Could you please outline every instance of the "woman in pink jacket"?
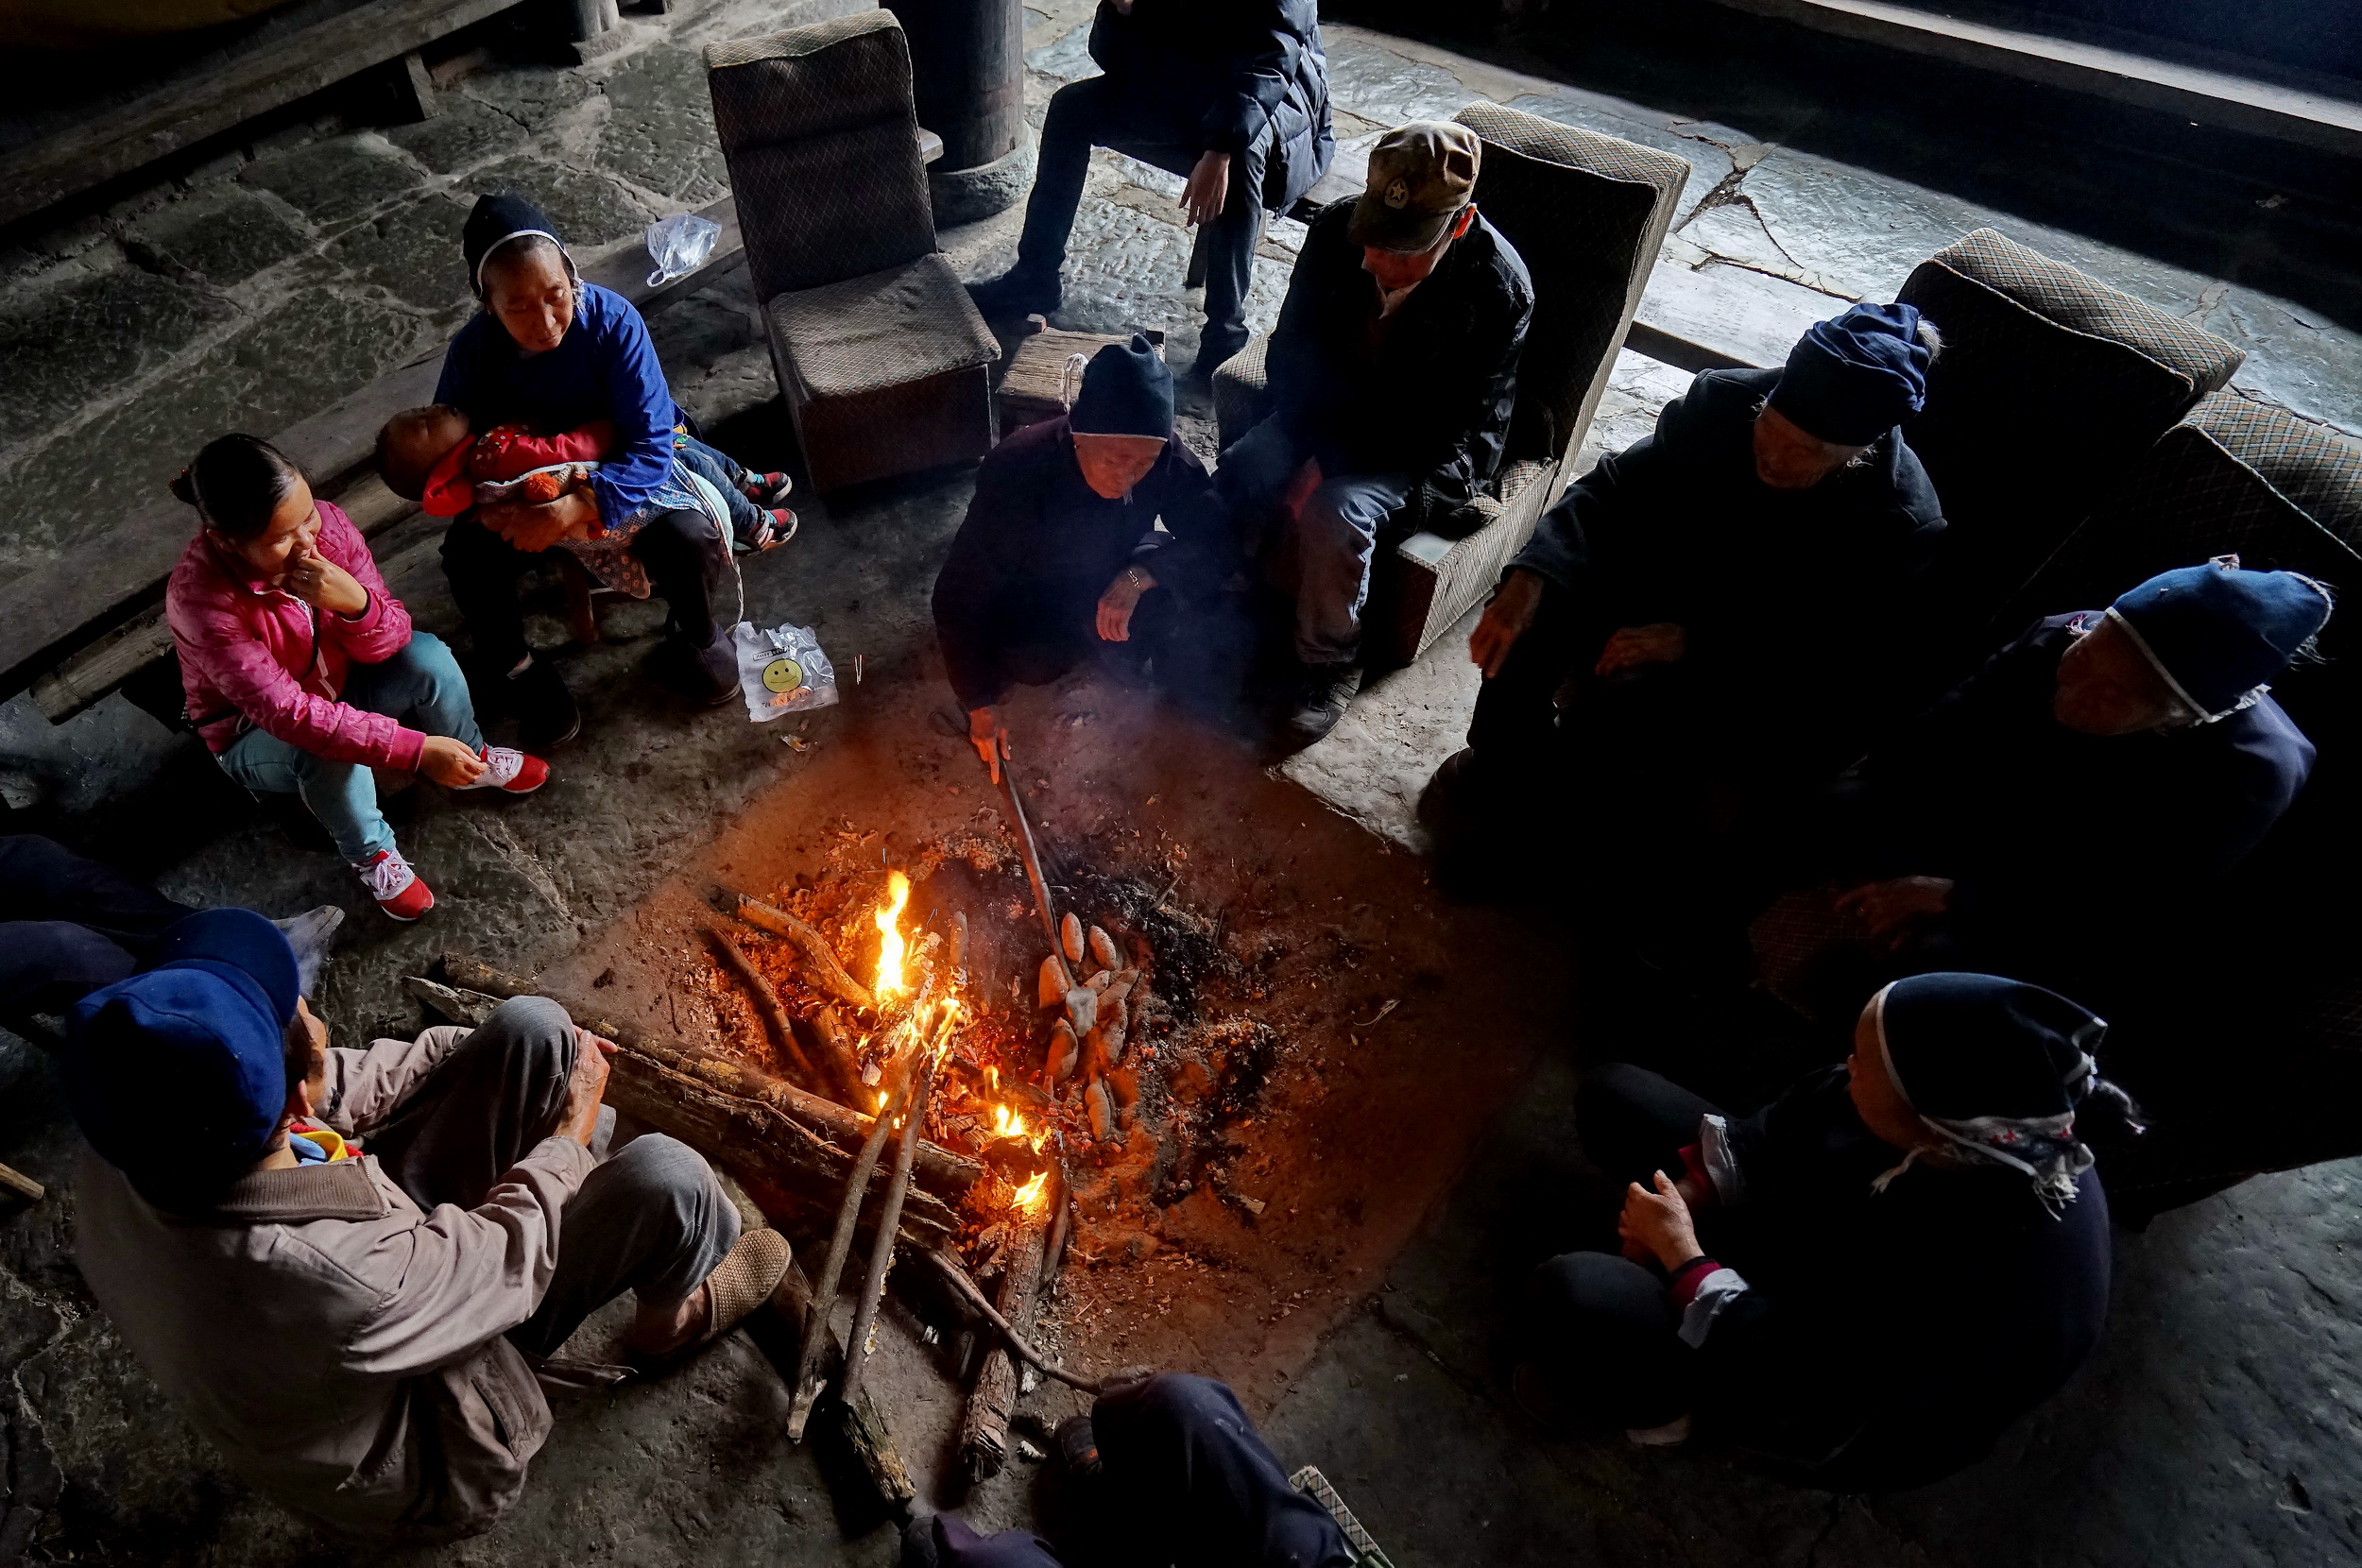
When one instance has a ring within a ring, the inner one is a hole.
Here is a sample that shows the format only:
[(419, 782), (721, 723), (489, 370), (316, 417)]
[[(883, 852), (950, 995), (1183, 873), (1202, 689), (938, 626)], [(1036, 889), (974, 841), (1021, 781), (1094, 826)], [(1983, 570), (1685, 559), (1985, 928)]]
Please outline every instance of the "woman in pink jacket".
[(419, 773), (449, 788), (530, 793), (547, 779), (547, 763), (507, 748), (485, 746), (459, 665), (439, 638), (413, 628), (404, 606), (391, 596), (358, 528), (334, 503), (316, 501), (301, 472), (268, 442), (234, 434), (211, 442), (171, 487), (198, 510), (201, 525), (170, 578), (165, 607), (182, 669), (189, 718), (231, 777), (257, 792), (300, 793), (383, 910), (396, 920), (411, 921), (433, 906), (433, 894), (402, 857), (378, 806), (374, 768)]

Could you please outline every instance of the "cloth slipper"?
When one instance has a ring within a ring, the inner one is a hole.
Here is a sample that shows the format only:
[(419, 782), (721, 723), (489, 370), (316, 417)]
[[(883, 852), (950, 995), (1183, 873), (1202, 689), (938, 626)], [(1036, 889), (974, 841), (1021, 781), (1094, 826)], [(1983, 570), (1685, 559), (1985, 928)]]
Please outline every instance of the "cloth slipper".
[(792, 1262), (792, 1246), (780, 1233), (764, 1227), (744, 1233), (734, 1247), (708, 1277), (709, 1305), (705, 1329), (671, 1351), (653, 1355), (633, 1352), (634, 1362), (645, 1371), (676, 1363), (728, 1333), (771, 1297)]

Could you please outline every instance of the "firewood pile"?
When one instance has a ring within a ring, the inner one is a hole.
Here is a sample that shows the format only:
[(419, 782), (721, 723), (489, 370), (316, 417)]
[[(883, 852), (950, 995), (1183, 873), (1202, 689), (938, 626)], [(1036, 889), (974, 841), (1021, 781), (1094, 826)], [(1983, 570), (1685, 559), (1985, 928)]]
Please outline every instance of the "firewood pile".
[[(1062, 881), (1077, 907), (1046, 923), (1036, 899), (1055, 896), (1026, 865), (1031, 838), (1020, 818), (1015, 835), (964, 830), (886, 867), (874, 834), (837, 829), (822, 870), (778, 888), (715, 890), (716, 912), (701, 934), (709, 963), (680, 980), (706, 993), (720, 1030), (705, 1042), (665, 1041), (601, 1017), (590, 997), (558, 996), (583, 1026), (618, 1042), (608, 1095), (620, 1113), (689, 1142), (733, 1174), (798, 1245), (792, 1307), (801, 1332), (790, 1437), (826, 1407), (890, 1504), (907, 1504), (911, 1486), (893, 1450), (889, 1415), (862, 1386), (872, 1324), (889, 1276), (913, 1312), (975, 1350), (957, 1370), (971, 1378), (959, 1451), (971, 1480), (997, 1474), (1011, 1450), (1010, 1422), (1020, 1397), (1043, 1372), (1089, 1389), (1090, 1377), (1031, 1343), (1067, 1258), (1102, 1268), (1140, 1260), (1157, 1248), (1153, 1210), (1205, 1185), (1249, 1215), (1261, 1205), (1228, 1190), (1220, 1174), (1278, 1045), (1274, 1031), (1250, 1018), (1209, 1016), (1208, 995), (1239, 978), (1213, 922), (1172, 899), (1178, 882), (1093, 869)], [(534, 991), (532, 981), (452, 953), (441, 982), (417, 979), (411, 988), (445, 1015), (472, 1023), (501, 997)], [(850, 1297), (855, 1329), (840, 1347), (826, 1320), (830, 1304)]]

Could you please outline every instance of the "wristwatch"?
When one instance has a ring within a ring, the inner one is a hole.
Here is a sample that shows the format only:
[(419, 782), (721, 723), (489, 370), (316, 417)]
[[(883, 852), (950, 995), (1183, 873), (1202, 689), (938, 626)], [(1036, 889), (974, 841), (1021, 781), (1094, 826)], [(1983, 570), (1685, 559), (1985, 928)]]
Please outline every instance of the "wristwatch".
[(1126, 580), (1138, 590), (1144, 591), (1151, 586), (1150, 581), (1136, 564), (1127, 564), (1124, 573)]

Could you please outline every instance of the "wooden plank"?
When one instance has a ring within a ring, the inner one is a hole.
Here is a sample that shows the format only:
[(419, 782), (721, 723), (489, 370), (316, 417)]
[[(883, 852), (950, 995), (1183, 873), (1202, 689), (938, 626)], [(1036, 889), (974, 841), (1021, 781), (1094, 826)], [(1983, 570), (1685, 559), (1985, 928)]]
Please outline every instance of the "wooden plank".
[(2351, 157), (2362, 156), (2362, 102), (2097, 44), (1945, 15), (1885, 0), (1717, 0), (1727, 7), (1835, 34), (2182, 116), (2186, 119)]
[[(136, 510), (114, 529), (87, 542), (104, 553), (104, 570), (93, 571), (90, 556), (79, 553), (0, 587), (0, 701), (26, 689), (53, 667), (62, 678), (42, 704), (70, 717), (121, 683), (92, 690), (97, 677), (78, 664), (99, 653), (84, 646), (160, 607), (166, 581), (191, 536), (191, 509), (169, 498)], [(304, 469), (317, 493), (339, 501), (368, 534), (373, 531), (345, 493), (373, 469), (376, 433), (392, 413), (431, 401), (444, 354), (440, 347), (275, 435), (276, 443)], [(625, 240), (583, 265), (585, 279), (613, 289), (647, 314), (704, 285), (743, 258), (744, 240), (732, 199), (726, 197), (699, 211), (723, 229), (709, 261), (693, 272), (657, 286), (646, 282), (651, 263), (639, 238)], [(131, 651), (128, 641), (106, 650), (112, 669)], [(380, 523), (388, 527), (407, 511)]]
[(216, 72), (168, 84), (155, 94), (20, 149), (0, 164), (0, 222), (11, 221), (178, 150), (505, 10), (519, 0), (383, 0), (378, 4), (344, 12), (224, 63)]

